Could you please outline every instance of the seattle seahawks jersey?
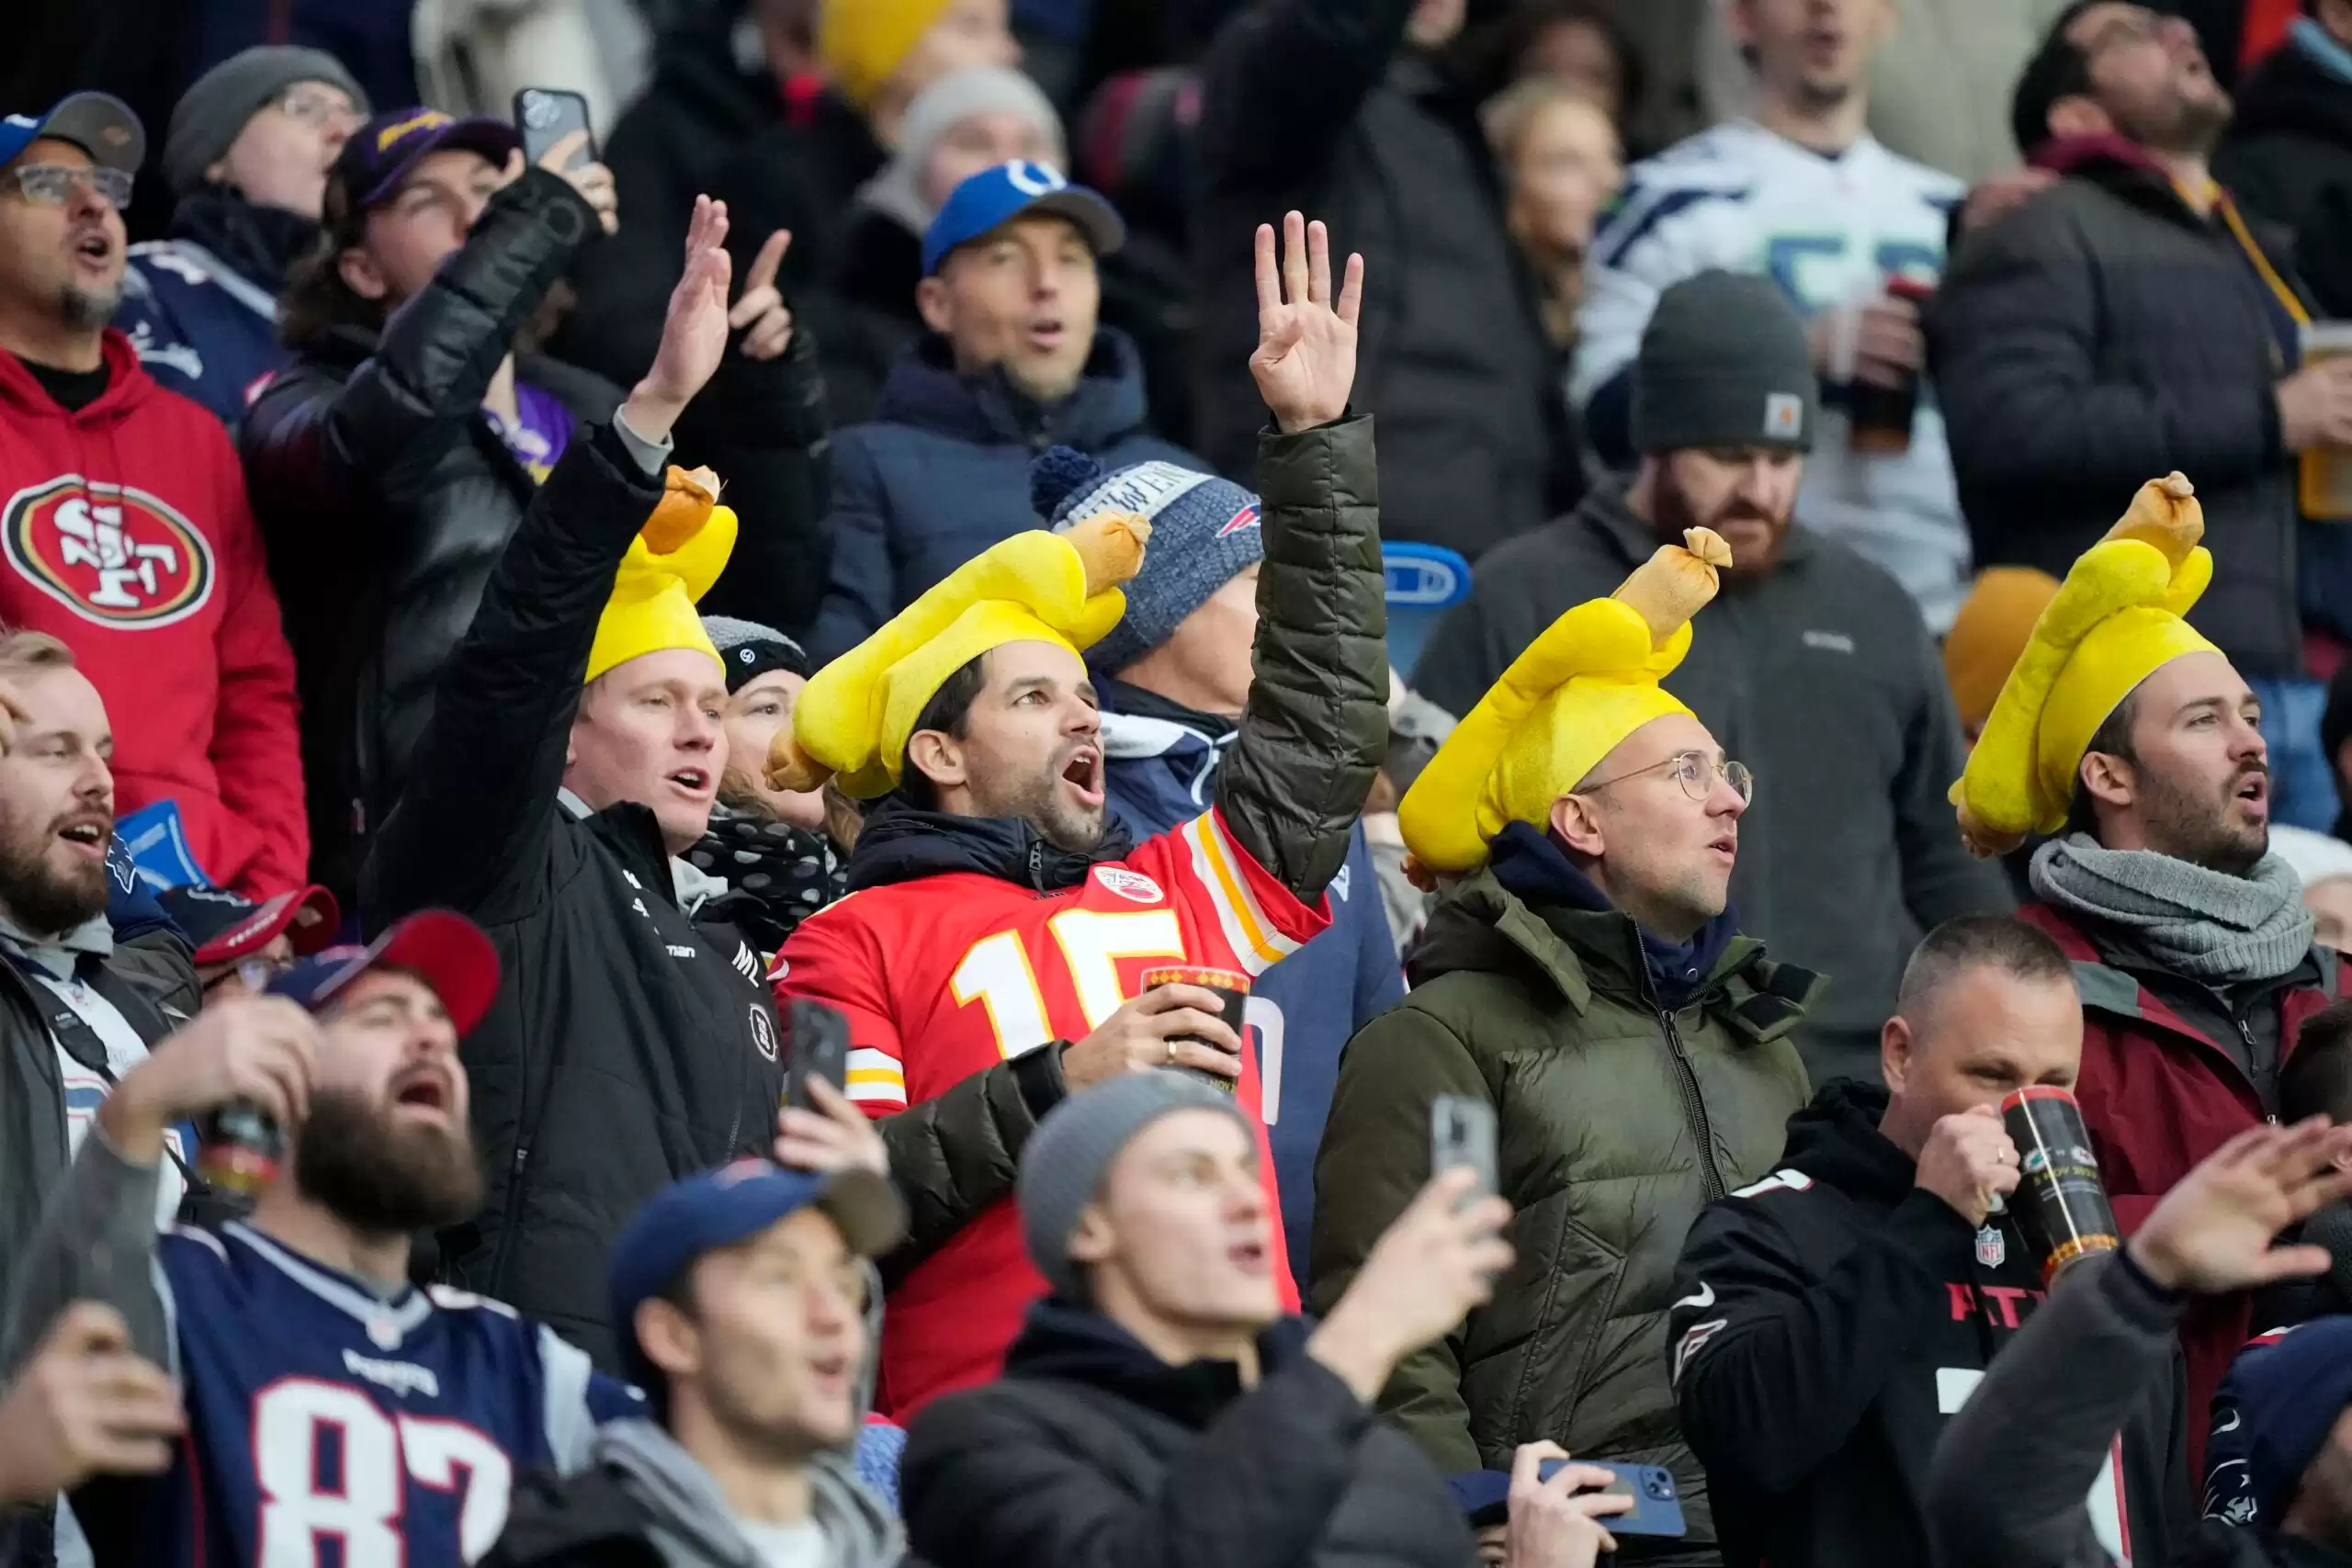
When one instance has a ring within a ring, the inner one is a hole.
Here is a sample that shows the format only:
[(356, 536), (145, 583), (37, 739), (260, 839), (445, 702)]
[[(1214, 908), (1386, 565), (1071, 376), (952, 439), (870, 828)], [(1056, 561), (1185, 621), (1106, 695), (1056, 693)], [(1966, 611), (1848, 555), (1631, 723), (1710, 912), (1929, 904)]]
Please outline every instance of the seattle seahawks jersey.
[(587, 1355), (500, 1303), (437, 1288), (379, 1298), (357, 1280), (302, 1258), (248, 1226), (231, 1224), (219, 1234), (181, 1228), (160, 1237), (154, 1266), (189, 1425), (169, 1472), (153, 1478), (109, 1478), (77, 1492), (73, 1503), (99, 1568), (424, 1568), (475, 1562), (503, 1531), (514, 1476), (535, 1466), (580, 1467), (597, 1423), (643, 1413), (635, 1392), (592, 1371)]
[[(1591, 244), (1572, 389), (1579, 408), (1628, 395), (1632, 365), (1659, 294), (1675, 282), (1709, 268), (1769, 275), (1807, 319), (1875, 294), (1896, 276), (1932, 287), (1941, 275), (1949, 215), (1964, 188), (1951, 177), (1896, 156), (1867, 135), (1838, 156), (1820, 154), (1747, 121), (1729, 121), (1683, 141), (1631, 169), (1625, 190)], [(1861, 455), (1849, 446), (1845, 386), (1823, 386), (1824, 413), (1807, 463), (1798, 520), (1851, 545), (1900, 580), (1939, 634), (1949, 627), (1970, 576), (1970, 555), (1940, 414), (1924, 384), (1907, 452)]]

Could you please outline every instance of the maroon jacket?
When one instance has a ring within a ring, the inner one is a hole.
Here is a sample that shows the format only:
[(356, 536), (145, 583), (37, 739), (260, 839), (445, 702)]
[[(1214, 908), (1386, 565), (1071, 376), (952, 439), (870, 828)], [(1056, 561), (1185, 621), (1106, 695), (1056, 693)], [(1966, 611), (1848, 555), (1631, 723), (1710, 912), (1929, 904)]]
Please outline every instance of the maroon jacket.
[[(2228, 1139), (2267, 1119), (2255, 1088), (2233, 1055), (2147, 991), (2135, 977), (2105, 963), (2089, 937), (2047, 904), (2030, 904), (2018, 916), (2053, 938), (2072, 963), (2086, 1021), (2077, 1094), (2120, 1226), (2128, 1236), (2166, 1191)], [(2250, 1295), (2197, 1299), (2183, 1320), (2180, 1334), (2187, 1366), (2189, 1475), (2201, 1479), (2208, 1410), (2223, 1372), (2250, 1335)], [(2281, 1064), (2292, 1051), (2303, 1021), (2333, 999), (2338, 989), (2337, 953), (2331, 948), (2314, 947), (2321, 982), (2279, 992)]]

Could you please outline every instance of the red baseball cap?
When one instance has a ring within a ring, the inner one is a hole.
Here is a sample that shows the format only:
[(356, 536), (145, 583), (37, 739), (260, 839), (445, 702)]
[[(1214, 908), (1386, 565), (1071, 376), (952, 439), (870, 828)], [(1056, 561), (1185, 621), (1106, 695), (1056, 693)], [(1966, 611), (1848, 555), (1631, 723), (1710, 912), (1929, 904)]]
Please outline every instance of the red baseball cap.
[(502, 973), (498, 955), (489, 937), (469, 919), (449, 910), (427, 909), (398, 920), (366, 948), (337, 947), (300, 961), (270, 980), (267, 994), (288, 997), (310, 1010), (318, 1011), (357, 977), (379, 967), (415, 975), (435, 992), (460, 1037), (471, 1032), (495, 1000)]
[(314, 885), (256, 902), (226, 889), (179, 887), (158, 891), (158, 902), (195, 946), (194, 961), (201, 966), (234, 962), (254, 954), (283, 932), (288, 936), (297, 958), (317, 953), (333, 942), (342, 918), (337, 901), (327, 888)]

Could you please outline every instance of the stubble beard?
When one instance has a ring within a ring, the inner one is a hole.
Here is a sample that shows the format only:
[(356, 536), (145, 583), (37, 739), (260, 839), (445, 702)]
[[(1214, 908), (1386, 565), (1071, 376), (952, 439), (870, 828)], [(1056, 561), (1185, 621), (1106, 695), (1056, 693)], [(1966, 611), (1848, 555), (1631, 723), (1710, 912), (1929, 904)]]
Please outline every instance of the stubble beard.
[(27, 934), (37, 937), (56, 936), (72, 931), (106, 911), (107, 897), (107, 872), (103, 861), (92, 862), (61, 874), (49, 862), (46, 850), (55, 835), (46, 828), (36, 836), (27, 835), (15, 813), (0, 811), (0, 905)]

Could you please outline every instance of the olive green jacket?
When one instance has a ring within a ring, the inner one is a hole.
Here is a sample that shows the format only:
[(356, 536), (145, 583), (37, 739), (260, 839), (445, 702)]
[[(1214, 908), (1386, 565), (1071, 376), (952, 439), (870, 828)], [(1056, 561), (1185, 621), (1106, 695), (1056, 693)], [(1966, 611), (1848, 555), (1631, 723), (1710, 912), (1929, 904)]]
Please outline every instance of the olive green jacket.
[(1339, 1300), (1374, 1244), (1428, 1178), (1431, 1099), (1440, 1094), (1476, 1096), (1497, 1108), (1499, 1188), (1517, 1211), (1509, 1233), (1517, 1260), (1461, 1330), (1406, 1360), (1380, 1401), (1447, 1472), (1509, 1467), (1517, 1444), (1549, 1438), (1579, 1457), (1671, 1465), (1684, 1491), (1690, 1546), (1713, 1553), (1702, 1473), (1678, 1434), (1664, 1343), (1671, 1280), (1686, 1232), (1703, 1204), (1769, 1173), (1782, 1150), (1785, 1121), (1809, 1099), (1805, 1073), (1788, 1035), (1826, 983), (1812, 973), (1766, 960), (1760, 942), (1735, 937), (1691, 1004), (1668, 1017), (1653, 1003), (1636, 927), (1622, 914), (1529, 907), (1483, 868), (1451, 889), (1431, 917), (1406, 1003), (1364, 1027), (1348, 1044), (1317, 1164), (1311, 1302), (1321, 1312)]

